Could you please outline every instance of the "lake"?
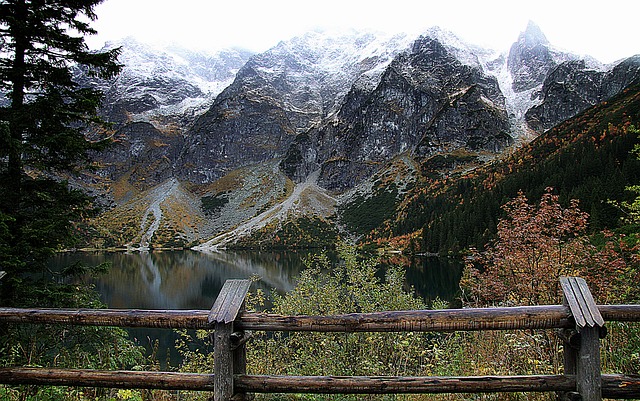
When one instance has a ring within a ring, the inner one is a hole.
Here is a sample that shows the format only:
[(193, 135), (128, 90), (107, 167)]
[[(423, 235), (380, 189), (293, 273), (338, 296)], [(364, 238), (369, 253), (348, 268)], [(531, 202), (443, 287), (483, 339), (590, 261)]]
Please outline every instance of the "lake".
[[(58, 268), (80, 261), (92, 266), (107, 262), (111, 265), (107, 273), (95, 277), (87, 276), (82, 280), (95, 286), (103, 302), (110, 308), (155, 309), (196, 309), (207, 310), (211, 308), (225, 281), (229, 279), (258, 277), (255, 286), (262, 289), (268, 294), (273, 290), (283, 293), (293, 289), (297, 277), (304, 267), (303, 258), (321, 251), (234, 251), (207, 253), (186, 250), (178, 251), (119, 253), (98, 252), (90, 253), (83, 252), (58, 254), (52, 262), (52, 268)], [(417, 258), (406, 270), (407, 284), (415, 289), (416, 294), (428, 302), (436, 298), (451, 301), (455, 300), (462, 269), (460, 263), (446, 259), (430, 258)], [(145, 329), (131, 329), (129, 334), (148, 349), (157, 338), (159, 342), (158, 359), (162, 362), (170, 359), (175, 364), (177, 356), (172, 349), (176, 336), (171, 330)]]

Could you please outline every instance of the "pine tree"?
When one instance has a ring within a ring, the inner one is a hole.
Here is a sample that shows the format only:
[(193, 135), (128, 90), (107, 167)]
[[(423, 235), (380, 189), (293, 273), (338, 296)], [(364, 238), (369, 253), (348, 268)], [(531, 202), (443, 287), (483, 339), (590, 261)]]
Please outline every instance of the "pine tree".
[[(73, 79), (75, 69), (104, 78), (113, 77), (121, 69), (117, 62), (118, 50), (107, 52), (90, 52), (84, 41), (84, 36), (96, 33), (88, 24), (97, 18), (93, 10), (102, 0), (1, 0), (0, 5), (0, 269), (8, 272), (1, 282), (0, 305), (26, 307), (60, 307), (83, 308), (101, 306), (97, 294), (91, 287), (54, 282), (46, 275), (37, 273), (46, 271), (46, 263), (53, 252), (68, 244), (73, 235), (73, 223), (90, 207), (89, 198), (79, 191), (70, 189), (62, 177), (84, 166), (88, 150), (102, 146), (107, 140), (88, 140), (87, 134), (92, 125), (101, 123), (96, 113), (102, 96), (98, 91), (78, 86)], [(42, 366), (127, 369), (143, 360), (140, 350), (128, 341), (126, 333), (121, 329), (70, 326), (53, 328), (45, 325), (0, 325), (0, 365), (35, 365)], [(20, 398), (49, 399), (53, 393), (46, 389), (14, 388)]]
[(106, 52), (91, 52), (85, 42), (85, 36), (95, 34), (89, 23), (97, 18), (93, 9), (103, 0), (3, 0), (0, 4), (0, 93), (5, 95), (5, 99), (0, 99), (0, 206), (0, 222), (8, 228), (0, 231), (0, 252), (4, 270), (15, 279), (22, 273), (37, 271), (54, 250), (66, 244), (71, 237), (72, 221), (80, 216), (87, 207), (88, 199), (77, 191), (71, 190), (60, 177), (81, 167), (90, 149), (99, 147), (105, 140), (88, 140), (86, 135), (92, 125), (100, 123), (97, 113), (102, 94), (97, 90), (81, 87), (73, 80), (74, 70), (81, 69), (86, 73), (105, 78), (114, 77), (122, 67), (117, 63), (118, 49)]

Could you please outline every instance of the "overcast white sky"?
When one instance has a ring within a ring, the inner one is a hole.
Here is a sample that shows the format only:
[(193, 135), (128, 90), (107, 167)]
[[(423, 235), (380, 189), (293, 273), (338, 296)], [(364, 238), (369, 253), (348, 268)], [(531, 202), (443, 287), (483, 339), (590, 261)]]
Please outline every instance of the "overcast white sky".
[(180, 0), (176, 1), (156, 0), (106, 0), (96, 8), (99, 19), (92, 24), (99, 32), (99, 36), (88, 41), (92, 48), (99, 48), (107, 41), (133, 36), (145, 42), (175, 42), (191, 48), (215, 51), (226, 47), (237, 46), (256, 51), (264, 51), (278, 43), (313, 29), (371, 29), (388, 32), (423, 32), (434, 24), (450, 30), (468, 42), (500, 50), (507, 50), (530, 20), (538, 24), (549, 40), (555, 46), (581, 54), (589, 54), (606, 63), (640, 53), (640, 30), (638, 26), (640, 0), (609, 0), (605, 1), (573, 0), (531, 0), (524, 2), (517, 0), (246, 0)]

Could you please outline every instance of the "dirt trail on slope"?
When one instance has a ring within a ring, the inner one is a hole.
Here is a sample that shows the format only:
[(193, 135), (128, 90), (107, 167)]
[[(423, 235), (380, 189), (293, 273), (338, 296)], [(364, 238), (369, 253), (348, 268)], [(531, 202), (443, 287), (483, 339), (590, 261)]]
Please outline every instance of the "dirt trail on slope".
[(336, 200), (323, 189), (317, 185), (317, 181), (320, 171), (316, 171), (310, 175), (305, 182), (296, 185), (292, 193), (287, 199), (254, 217), (232, 230), (219, 235), (204, 243), (191, 249), (202, 251), (215, 251), (218, 249), (224, 249), (226, 245), (234, 242), (239, 239), (250, 235), (251, 233), (264, 227), (269, 223), (285, 221), (288, 215), (303, 211), (302, 205), (300, 205), (303, 194), (311, 192), (323, 198), (327, 201), (335, 205)]
[[(158, 229), (162, 220), (163, 215), (161, 205), (171, 194), (177, 190), (179, 184), (176, 179), (171, 179), (154, 190), (153, 199), (149, 206), (144, 213), (144, 217), (140, 225), (140, 230), (141, 237), (139, 245), (139, 249), (142, 250), (149, 249), (149, 243)], [(153, 216), (153, 220), (150, 225), (148, 222), (151, 214)]]

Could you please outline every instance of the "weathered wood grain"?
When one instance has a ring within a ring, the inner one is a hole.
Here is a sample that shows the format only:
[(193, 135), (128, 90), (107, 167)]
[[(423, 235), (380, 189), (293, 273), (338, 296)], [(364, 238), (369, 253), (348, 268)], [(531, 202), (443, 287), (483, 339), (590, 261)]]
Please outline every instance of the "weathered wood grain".
[(230, 323), (234, 321), (241, 309), (251, 284), (250, 280), (227, 280), (223, 286), (210, 312), (208, 319), (210, 323), (220, 322), (225, 323)]
[[(432, 311), (412, 311), (382, 312), (319, 317), (307, 316), (288, 316), (249, 312), (241, 312), (235, 323), (236, 328), (246, 330), (289, 331), (313, 331), (316, 325), (324, 331), (368, 331), (407, 331), (413, 328), (424, 331), (485, 330), (541, 328), (570, 328), (574, 327), (569, 308), (557, 305), (550, 306), (474, 309), (475, 308)], [(35, 323), (133, 327), (206, 329), (210, 327), (208, 320), (209, 310), (185, 310), (51, 309), (0, 308), (0, 322), (9, 323)], [(640, 322), (640, 305), (598, 305), (602, 315), (606, 321)]]
[(209, 327), (208, 319), (209, 311), (203, 310), (146, 310), (124, 309), (51, 309), (33, 308), (29, 309), (15, 308), (0, 308), (0, 322), (11, 323), (71, 324), (78, 325), (110, 326), (127, 327), (170, 328), (204, 329)]
[(594, 298), (585, 280), (581, 278), (576, 277), (572, 277), (571, 280), (575, 280), (577, 284), (580, 294), (581, 298), (585, 305), (587, 311), (584, 315), (588, 316), (587, 321), (587, 325), (590, 327), (603, 327), (605, 323), (603, 317), (602, 317)]
[(578, 331), (585, 327), (604, 327), (604, 320), (584, 279), (576, 277), (561, 277), (560, 281), (563, 292), (565, 302), (570, 308), (576, 324)]
[[(367, 394), (400, 393), (426, 393), (485, 392), (504, 392), (575, 391), (576, 377), (571, 375), (513, 376), (427, 377), (378, 377), (308, 376), (304, 377), (237, 375), (235, 379), (235, 390), (253, 393), (264, 393), (270, 391), (288, 393), (306, 393), (317, 392), (318, 386), (327, 386), (322, 393), (352, 393)], [(150, 389), (214, 391), (214, 375), (170, 372), (73, 370), (30, 368), (0, 368), (0, 384), (56, 385), (82, 387), (130, 388)], [(640, 375), (602, 375), (602, 397), (624, 399), (633, 399), (640, 398)], [(352, 383), (355, 387), (351, 388), (345, 383)]]
[[(214, 400), (230, 400), (234, 394), (234, 373), (246, 373), (246, 362), (240, 359), (245, 347), (232, 353), (232, 335), (234, 331), (234, 321), (242, 308), (251, 283), (249, 280), (227, 280), (223, 286), (208, 316), (208, 322), (214, 325), (214, 373), (215, 377)], [(236, 363), (245, 364), (237, 367)]]
[(640, 322), (640, 305), (598, 305), (598, 308), (602, 316), (605, 321), (632, 322)]
[(235, 324), (236, 328), (246, 330), (343, 332), (391, 332), (414, 331), (421, 332), (489, 330), (568, 328), (574, 327), (568, 306), (542, 306), (514, 307), (480, 309), (480, 308), (436, 310), (396, 311), (367, 313), (359, 313), (331, 316), (288, 316), (260, 313), (243, 313)]
[(602, 393), (603, 397), (619, 399), (640, 399), (640, 374), (633, 375), (611, 374), (602, 375)]
[[(236, 375), (235, 380), (236, 391), (258, 393), (313, 393), (360, 394), (425, 393), (493, 392), (550, 391), (568, 391), (575, 388), (575, 377), (560, 375), (534, 376), (482, 376), (460, 377), (373, 377), (351, 376), (270, 376)], [(214, 391), (214, 375), (165, 372), (111, 371), (49, 369), (26, 368), (0, 368), (0, 384), (11, 384), (57, 385), (87, 387), (137, 388), (156, 389), (173, 389)]]
[(583, 401), (600, 401), (602, 398), (601, 387), (601, 372), (599, 334), (598, 327), (584, 327), (580, 333), (580, 347), (578, 351), (577, 360), (576, 373), (577, 383), (576, 387), (578, 392), (581, 396)]
[(214, 391), (214, 374), (200, 374), (169, 372), (131, 371), (106, 371), (71, 369), (8, 368), (0, 368), (0, 383), (16, 385), (21, 384), (68, 386), (77, 387), (99, 387), (129, 389), (137, 388), (142, 389), (190, 390)]
[(575, 377), (560, 375), (549, 375), (545, 376), (477, 376), (455, 377), (377, 377), (341, 376), (237, 376), (235, 385), (241, 390), (257, 393), (310, 393), (333, 394), (402, 394), (471, 393), (518, 392), (535, 392), (568, 391), (575, 388)]
[(574, 362), (577, 380), (576, 389), (583, 401), (600, 401), (602, 397), (602, 392), (600, 360), (600, 333), (604, 331), (604, 320), (584, 279), (576, 277), (561, 277), (560, 282), (563, 292), (564, 302), (569, 306), (576, 325), (576, 329), (579, 333), (579, 346), (576, 354), (572, 349), (566, 349), (569, 353), (565, 359), (565, 371), (574, 371)]
[(234, 392), (233, 367), (233, 359), (231, 349), (231, 336), (233, 329), (233, 323), (216, 322), (215, 324), (214, 341), (214, 374), (215, 378), (214, 395), (214, 400), (229, 400), (232, 396)]

